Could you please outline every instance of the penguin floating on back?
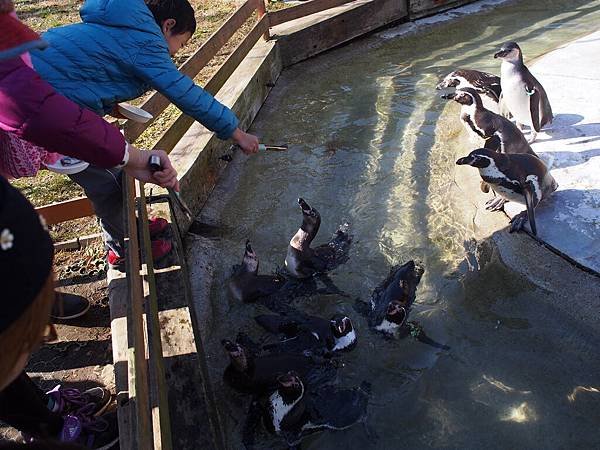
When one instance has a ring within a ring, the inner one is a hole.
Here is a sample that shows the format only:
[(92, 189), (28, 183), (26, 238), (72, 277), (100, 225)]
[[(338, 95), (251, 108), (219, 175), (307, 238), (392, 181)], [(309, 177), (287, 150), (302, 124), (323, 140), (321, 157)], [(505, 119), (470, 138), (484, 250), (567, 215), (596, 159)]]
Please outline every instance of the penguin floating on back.
[(361, 387), (338, 389), (332, 386), (306, 387), (300, 376), (292, 370), (276, 378), (278, 385), (265, 402), (264, 411), (264, 420), (265, 426), (270, 432), (275, 433), (283, 437), (289, 446), (298, 445), (303, 437), (324, 430), (343, 430), (365, 420), (370, 393), (370, 386), (364, 382)]
[(495, 113), (501, 114), (501, 107), (500, 103), (501, 97), (501, 84), (500, 77), (489, 73), (468, 69), (458, 69), (448, 74), (436, 87), (437, 91), (453, 87), (457, 89), (470, 88), (474, 89), (480, 96), (482, 101), (483, 107)]
[(319, 230), (321, 222), (320, 213), (309, 205), (300, 197), (297, 201), (301, 208), (303, 217), (302, 225), (290, 241), (285, 262), (285, 266), (290, 275), (296, 278), (307, 278), (319, 273), (330, 271), (347, 261), (349, 249), (353, 238), (348, 232), (348, 223), (340, 226), (330, 241), (326, 244), (311, 249), (311, 244)]
[(454, 100), (461, 105), (461, 114), (460, 118), (464, 125), (471, 135), (485, 140), (485, 148), (490, 148), (501, 152), (514, 154), (519, 153), (526, 153), (537, 157), (520, 130), (508, 119), (485, 108), (482, 103), (481, 98), (474, 88), (466, 88), (457, 89), (454, 93), (442, 95), (442, 98)]
[(356, 332), (350, 318), (342, 314), (336, 314), (329, 320), (296, 312), (292, 315), (262, 315), (255, 317), (256, 322), (266, 330), (272, 333), (284, 335), (284, 339), (265, 347), (270, 351), (274, 352), (322, 354), (329, 356), (337, 352), (348, 351), (355, 347), (357, 340)]
[(553, 118), (552, 109), (545, 90), (538, 80), (533, 76), (524, 64), (522, 51), (516, 42), (506, 42), (493, 57), (502, 59), (501, 70), (501, 86), (505, 105), (516, 121), (519, 126), (528, 125), (531, 129), (530, 143), (534, 142), (539, 131), (546, 125), (552, 122)]
[(368, 317), (370, 326), (375, 330), (393, 337), (405, 324), (408, 318), (410, 310), (416, 298), (416, 290), (424, 271), (423, 267), (411, 260), (404, 264), (392, 267), (388, 276), (374, 291), (371, 297), (370, 305), (358, 301), (357, 307)]
[(321, 384), (331, 382), (336, 376), (336, 368), (331, 364), (331, 360), (306, 355), (281, 353), (277, 354), (258, 354), (250, 348), (256, 345), (243, 345), (239, 342), (234, 342), (224, 339), (222, 344), (230, 359), (230, 363), (224, 373), (224, 381), (235, 390), (244, 393), (260, 395), (265, 393), (277, 386), (277, 376), (292, 369), (312, 384)]
[(497, 194), (507, 201), (512, 201), (526, 205), (526, 210), (515, 216), (511, 221), (510, 233), (521, 230), (528, 220), (533, 234), (537, 236), (537, 229), (535, 219), (535, 209), (539, 203), (557, 189), (558, 185), (543, 162), (538, 158), (528, 154), (506, 154), (498, 153), (486, 148), (481, 148), (472, 151), (468, 156), (456, 160), (456, 165), (468, 165), (478, 168), (480, 175), (484, 182), (491, 186)]
[(276, 275), (258, 275), (259, 261), (248, 240), (246, 242), (244, 256), (241, 265), (234, 267), (234, 273), (230, 279), (228, 284), (230, 293), (234, 299), (244, 302), (253, 302), (260, 298), (268, 296), (273, 294), (282, 288), (286, 281), (283, 277)]

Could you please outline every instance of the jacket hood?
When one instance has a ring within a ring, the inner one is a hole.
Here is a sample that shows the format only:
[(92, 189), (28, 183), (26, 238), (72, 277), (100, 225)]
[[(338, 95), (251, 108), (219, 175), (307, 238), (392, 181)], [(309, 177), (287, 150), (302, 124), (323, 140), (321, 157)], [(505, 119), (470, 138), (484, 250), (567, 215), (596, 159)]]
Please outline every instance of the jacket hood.
[(162, 33), (151, 12), (147, 7), (144, 0), (87, 0), (81, 8), (80, 13), (81, 18), (84, 23), (96, 24), (114, 27), (124, 27), (133, 29), (158, 35), (162, 37)]

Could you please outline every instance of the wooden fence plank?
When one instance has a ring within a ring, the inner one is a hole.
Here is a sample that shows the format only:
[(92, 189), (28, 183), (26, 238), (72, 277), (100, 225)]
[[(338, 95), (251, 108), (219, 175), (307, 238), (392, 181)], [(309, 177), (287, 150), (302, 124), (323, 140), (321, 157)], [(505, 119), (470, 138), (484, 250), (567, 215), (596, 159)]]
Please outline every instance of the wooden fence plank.
[[(214, 75), (210, 79), (205, 86), (204, 89), (214, 95), (218, 92), (248, 53), (250, 52), (256, 43), (265, 33), (269, 28), (269, 16), (265, 15), (256, 23), (248, 34), (238, 45)], [(156, 149), (164, 150), (169, 153), (194, 122), (195, 120), (183, 113), (163, 134), (154, 147)]]
[[(183, 73), (193, 78), (197, 75), (200, 71), (220, 50), (238, 30), (253, 13), (257, 8), (262, 0), (247, 0), (244, 4), (237, 9), (216, 32), (211, 35), (203, 45), (192, 55), (188, 59), (179, 69)], [(156, 92), (139, 107), (154, 115), (154, 119), (143, 124), (134, 122), (130, 120), (125, 123), (125, 134), (131, 142), (135, 141), (153, 122), (164, 110), (171, 102), (162, 95)]]
[(91, 216), (95, 214), (92, 204), (87, 197), (80, 197), (75, 199), (43, 206), (36, 208), (36, 210), (45, 220), (48, 225), (51, 225), (84, 217)]
[(275, 26), (285, 22), (289, 21), (335, 7), (355, 0), (312, 0), (297, 6), (292, 7), (272, 12), (269, 13), (270, 19), (270, 26)]

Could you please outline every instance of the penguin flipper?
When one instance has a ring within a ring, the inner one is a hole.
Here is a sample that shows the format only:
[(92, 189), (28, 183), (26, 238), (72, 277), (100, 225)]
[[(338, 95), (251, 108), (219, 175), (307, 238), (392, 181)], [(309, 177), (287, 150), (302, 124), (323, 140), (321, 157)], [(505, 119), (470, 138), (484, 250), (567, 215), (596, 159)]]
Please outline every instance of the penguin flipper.
[(540, 104), (541, 114), (540, 123), (540, 127), (544, 127), (547, 124), (552, 123), (554, 117), (553, 113), (547, 94), (542, 86), (540, 84), (539, 88), (540, 94)]
[(537, 237), (537, 231), (535, 219), (535, 207), (539, 201), (536, 197), (535, 188), (532, 182), (528, 181), (525, 185), (524, 190), (523, 189), (526, 202), (528, 220), (533, 234)]
[(298, 325), (295, 321), (281, 315), (271, 315), (265, 314), (254, 317), (255, 321), (263, 328), (271, 333), (277, 334), (278, 333), (283, 333), (288, 336), (298, 334)]
[(494, 135), (486, 139), (484, 144), (484, 148), (487, 148), (494, 151), (499, 152), (501, 151), (501, 139), (498, 135), (494, 134)]
[(540, 95), (539, 91), (536, 87), (532, 87), (530, 91), (526, 90), (529, 97), (529, 101), (530, 113), (533, 127), (536, 132), (540, 132), (540, 113), (539, 109), (540, 101)]

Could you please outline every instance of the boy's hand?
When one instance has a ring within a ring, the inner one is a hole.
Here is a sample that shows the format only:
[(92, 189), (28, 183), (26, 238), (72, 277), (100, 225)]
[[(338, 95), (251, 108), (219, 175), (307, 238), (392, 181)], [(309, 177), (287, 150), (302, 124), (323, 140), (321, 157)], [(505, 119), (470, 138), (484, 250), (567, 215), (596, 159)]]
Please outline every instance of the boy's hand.
[(237, 127), (232, 136), (232, 138), (236, 143), (242, 150), (246, 155), (257, 153), (259, 150), (259, 141), (257, 137), (251, 134), (246, 133)]
[[(179, 191), (179, 184), (176, 171), (173, 167), (167, 155), (164, 151), (160, 150), (142, 151), (133, 146), (129, 146), (129, 159), (123, 170), (129, 175), (144, 182), (156, 184), (162, 187), (169, 188)], [(154, 154), (160, 156), (162, 170), (154, 172), (151, 171), (149, 164), (149, 157)]]

